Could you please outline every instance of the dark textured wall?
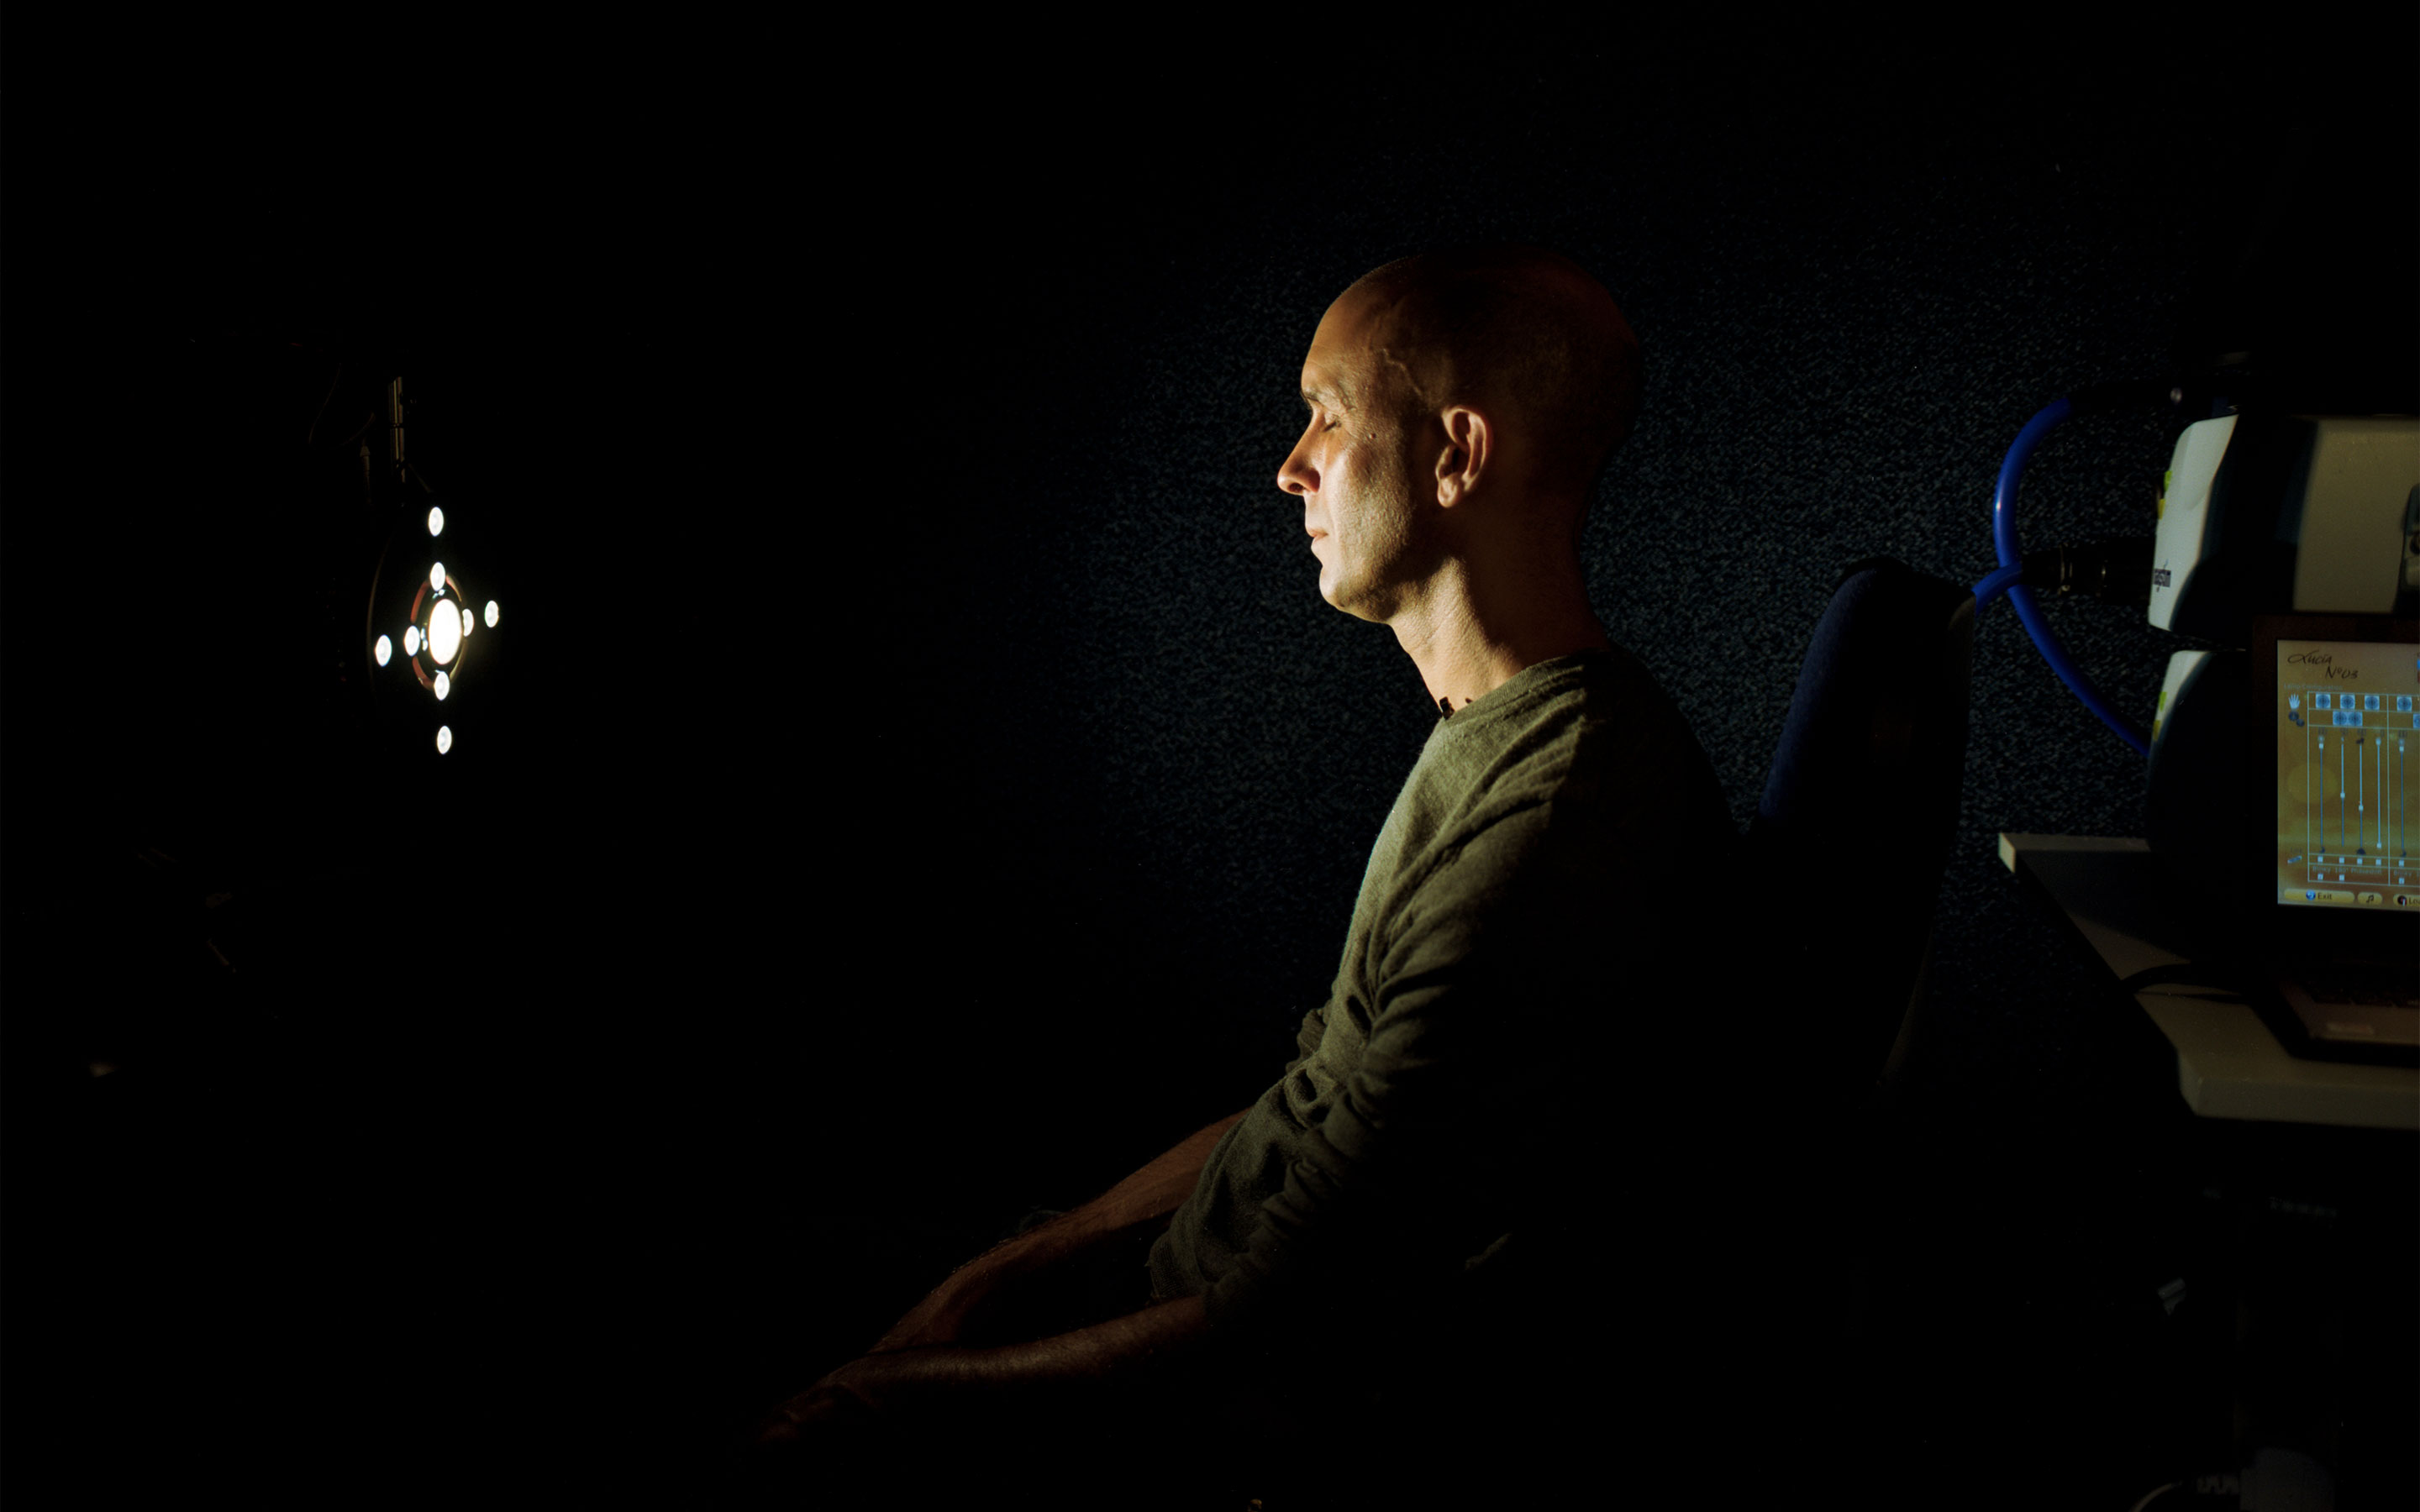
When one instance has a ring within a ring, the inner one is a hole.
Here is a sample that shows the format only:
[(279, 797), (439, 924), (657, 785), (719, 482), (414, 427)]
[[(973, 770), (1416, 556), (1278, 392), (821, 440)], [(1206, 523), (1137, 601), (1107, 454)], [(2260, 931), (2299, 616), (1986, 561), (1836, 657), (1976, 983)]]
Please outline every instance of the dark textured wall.
[[(793, 1335), (911, 1299), (936, 1260), (1033, 1202), (1069, 1206), (1264, 1088), (1327, 986), (1368, 847), (1435, 714), (1389, 632), (1328, 609), (1276, 470), (1296, 435), (1301, 357), (1326, 304), (1361, 271), (1440, 241), (1509, 236), (1559, 247), (1605, 281), (1644, 343), (1645, 409), (1604, 481), (1583, 547), (1598, 614), (1661, 678), (1701, 735), (1744, 827), (1758, 800), (1808, 637), (1842, 564), (1879, 552), (1963, 583), (1990, 571), (1993, 479), (2026, 419), (2068, 390), (2250, 346), (2329, 403), (2410, 407), (2412, 99), (2402, 39), (2344, 54), (2265, 21), (1932, 41), (1714, 20), (1495, 47), (1446, 33), (1387, 46), (1283, 31), (1103, 63), (1002, 38), (831, 96), (806, 85), (662, 88), (534, 48), (411, 75), (410, 151), (387, 156), (376, 92), (315, 104), (221, 88), (205, 110), (64, 108), (18, 133), (13, 304), (8, 662), (12, 915), (85, 855), (173, 832), (287, 900), (250, 973), (307, 1015), (333, 1081), (311, 1137), (358, 1153), (457, 1317), (520, 1319), (535, 1381), (595, 1346), (572, 1319), (603, 1303), (668, 1358), (694, 1346), (782, 1376), (734, 1318), (762, 1304)], [(515, 713), (493, 729), (498, 765), (437, 806), (387, 774), (372, 798), (229, 733), (293, 702), (287, 683), (221, 684), (147, 656), (203, 563), (298, 563), (310, 488), (268, 489), (323, 380), (215, 367), (178, 347), (181, 331), (233, 324), (385, 342), (427, 405), (413, 444), (508, 540)], [(2022, 900), (1994, 853), (1997, 831), (2140, 835), (2143, 763), (2059, 685), (2003, 604), (1978, 627), (1967, 791), (1937, 915), (1940, 1034), (1925, 1074), (1972, 1149), (2089, 1146), (2097, 1109), (2164, 1087), (2066, 942)], [(2175, 423), (2139, 414), (2071, 422), (2036, 455), (2020, 523), (2029, 548), (2147, 532)], [(445, 944), (339, 920), (439, 821), (485, 888)], [(2055, 605), (2052, 623), (2114, 702), (2146, 724), (2175, 640), (2117, 607)], [(1768, 980), (1750, 950), (1707, 964), (1702, 998), (1651, 1010), (1706, 1018), (1741, 995), (1822, 998), (1823, 984)], [(1811, 877), (1757, 879), (1732, 903), (1743, 942)], [(45, 614), (104, 602), (52, 656), (28, 651)], [(206, 436), (160, 418), (195, 383), (218, 395)], [(302, 853), (342, 884), (296, 886)]]
[[(2357, 135), (2296, 166), (2284, 128), (2330, 96), (2244, 34), (2189, 41), (2149, 29), (2098, 48), (2023, 43), (2003, 58), (1815, 35), (1689, 62), (1690, 47), (1607, 47), (1554, 60), (1391, 60), (1342, 97), (1307, 83), (1298, 109), (1238, 65), (1197, 77), (1108, 80), (876, 202), (917, 227), (936, 221), (998, 226), (900, 281), (892, 297), (918, 335), (900, 402), (956, 398), (933, 431), (970, 430), (963, 471), (867, 480), (900, 514), (864, 565), (922, 583), (937, 554), (958, 568), (902, 616), (961, 691), (900, 712), (935, 763), (925, 791), (968, 794), (972, 853), (1026, 880), (1022, 933), (1042, 980), (986, 982), (985, 1001), (1028, 1000), (1015, 1040), (1090, 1045), (1104, 1034), (1205, 1117), (1256, 1083), (1286, 1027), (1322, 995), (1370, 840), (1430, 717), (1409, 663), (1384, 630), (1328, 610), (1275, 484), (1307, 337), (1328, 301), (1359, 271), (1408, 251), (1464, 237), (1517, 236), (1561, 247), (1600, 274), (1639, 332), (1649, 364), (1640, 426), (1605, 482), (1584, 548), (1600, 613), (1661, 674), (1699, 729), (1744, 825), (1761, 785), (1807, 636), (1839, 566), (1874, 551), (1963, 582), (1993, 566), (1993, 477), (2016, 432), (2069, 389), (2106, 378), (2162, 377), (2179, 349), (2263, 319), (2263, 276), (2299, 291), (2409, 209), (2375, 182), (2379, 163)], [(2080, 1069), (2084, 979), (2013, 893), (1992, 838), (2000, 830), (2140, 834), (2141, 761), (2082, 710), (2009, 615), (1984, 618), (1975, 660), (1977, 718), (1959, 842), (1944, 887), (1937, 989), (1954, 1030), (1943, 1074), (2025, 1099)], [(2146, 532), (2175, 426), (2156, 414), (2071, 424), (2039, 455), (2024, 495), (2030, 545)], [(2138, 613), (2091, 605), (2053, 610), (2078, 660), (2146, 722), (2169, 652)], [(1091, 1116), (1122, 1089), (1047, 1054), (1036, 1057), (1035, 1087), (1052, 1084)], [(1258, 100), (1278, 118), (1230, 126), (1217, 105)], [(2260, 220), (2281, 186), (2295, 197), (2273, 230)]]

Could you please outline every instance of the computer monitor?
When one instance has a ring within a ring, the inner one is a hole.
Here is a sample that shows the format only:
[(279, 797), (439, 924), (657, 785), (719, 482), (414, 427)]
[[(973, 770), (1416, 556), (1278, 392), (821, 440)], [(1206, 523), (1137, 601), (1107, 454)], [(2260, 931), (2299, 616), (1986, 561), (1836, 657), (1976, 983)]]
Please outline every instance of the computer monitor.
[[(2325, 965), (2371, 967), (2395, 994), (2420, 990), (2420, 621), (2355, 615), (2256, 616), (2250, 650), (2246, 764), (2247, 916), (2256, 949), (2282, 974)], [(2347, 1026), (2404, 1040), (2409, 1010), (2381, 1010), (2377, 1023)]]

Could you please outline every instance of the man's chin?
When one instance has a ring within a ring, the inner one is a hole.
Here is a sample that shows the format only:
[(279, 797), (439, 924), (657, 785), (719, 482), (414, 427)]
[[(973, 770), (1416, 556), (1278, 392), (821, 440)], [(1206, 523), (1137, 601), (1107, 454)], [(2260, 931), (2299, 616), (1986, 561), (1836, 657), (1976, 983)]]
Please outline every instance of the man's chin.
[(1324, 601), (1341, 612), (1373, 623), (1384, 623), (1384, 616), (1376, 612), (1367, 591), (1339, 581), (1333, 565), (1324, 564), (1319, 580), (1319, 592)]
[(1373, 612), (1365, 601), (1357, 599), (1343, 599), (1323, 588), (1322, 597), (1332, 608), (1343, 613), (1372, 623), (1385, 623), (1383, 617)]

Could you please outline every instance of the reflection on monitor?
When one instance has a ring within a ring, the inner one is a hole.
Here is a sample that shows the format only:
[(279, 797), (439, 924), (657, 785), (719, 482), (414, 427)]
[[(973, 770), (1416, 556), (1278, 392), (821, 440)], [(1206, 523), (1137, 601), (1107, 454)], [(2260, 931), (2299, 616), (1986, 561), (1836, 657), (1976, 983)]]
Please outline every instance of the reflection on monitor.
[(2420, 657), (2409, 643), (2281, 639), (2277, 642), (2277, 816), (2275, 862), (2279, 903), (2318, 907), (2420, 913), (2420, 866), (2413, 865), (2414, 806), (2420, 795), (2407, 767), (2414, 739), (2415, 697), (2420, 697)]

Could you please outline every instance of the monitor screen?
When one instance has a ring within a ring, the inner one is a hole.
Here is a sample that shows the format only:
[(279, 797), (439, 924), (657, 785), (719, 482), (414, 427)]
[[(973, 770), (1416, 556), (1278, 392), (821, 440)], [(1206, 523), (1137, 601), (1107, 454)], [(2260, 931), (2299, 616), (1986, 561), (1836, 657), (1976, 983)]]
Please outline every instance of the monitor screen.
[(2412, 773), (2415, 702), (2420, 702), (2420, 649), (2408, 642), (2296, 639), (2276, 639), (2273, 721), (2277, 745), (2274, 880), (2278, 903), (2288, 906), (2420, 915), (2420, 871), (2412, 850), (2420, 821), (2420, 774)]

